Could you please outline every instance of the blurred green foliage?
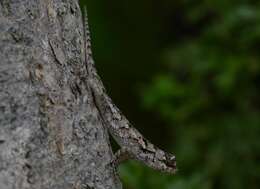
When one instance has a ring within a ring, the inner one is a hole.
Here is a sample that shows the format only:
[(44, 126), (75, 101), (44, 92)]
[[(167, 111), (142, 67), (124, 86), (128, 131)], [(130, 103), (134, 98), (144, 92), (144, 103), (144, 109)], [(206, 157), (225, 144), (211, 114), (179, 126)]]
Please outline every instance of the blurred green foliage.
[(95, 0), (87, 0), (88, 6), (95, 58), (100, 73), (114, 100), (137, 128), (155, 143), (167, 150), (176, 153), (179, 171), (176, 176), (168, 175), (156, 172), (136, 162), (131, 162), (120, 167), (120, 173), (126, 189), (214, 189), (218, 188), (229, 189), (259, 188), (260, 182), (260, 59), (259, 51), (260, 33), (260, 2), (255, 0), (206, 0), (202, 1), (180, 0), (164, 0), (160, 1), (150, 0), (115, 1)]

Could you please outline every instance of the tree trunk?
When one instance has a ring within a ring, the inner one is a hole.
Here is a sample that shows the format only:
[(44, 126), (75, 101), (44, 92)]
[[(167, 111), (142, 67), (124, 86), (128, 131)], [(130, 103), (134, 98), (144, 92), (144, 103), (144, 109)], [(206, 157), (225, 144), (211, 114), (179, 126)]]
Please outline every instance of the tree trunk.
[(80, 8), (77, 0), (0, 0), (0, 189), (107, 189), (117, 189), (122, 187), (114, 168), (109, 164), (113, 156), (107, 132), (102, 124), (102, 120), (95, 105), (91, 92), (86, 82), (87, 74), (84, 55), (84, 46), (82, 18)]

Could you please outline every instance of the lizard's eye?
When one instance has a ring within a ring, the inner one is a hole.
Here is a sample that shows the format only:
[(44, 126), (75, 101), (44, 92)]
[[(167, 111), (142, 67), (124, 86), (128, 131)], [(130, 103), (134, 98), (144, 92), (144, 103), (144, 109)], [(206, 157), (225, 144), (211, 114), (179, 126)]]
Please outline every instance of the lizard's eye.
[(175, 157), (176, 156), (171, 156), (170, 159), (171, 161), (176, 160)]

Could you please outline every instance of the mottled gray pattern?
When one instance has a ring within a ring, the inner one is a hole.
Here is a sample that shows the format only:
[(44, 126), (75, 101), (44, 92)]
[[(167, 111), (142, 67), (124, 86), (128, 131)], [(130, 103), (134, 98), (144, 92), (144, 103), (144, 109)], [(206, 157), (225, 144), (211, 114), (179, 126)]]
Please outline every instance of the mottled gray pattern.
[(88, 74), (88, 83), (93, 93), (95, 103), (104, 122), (106, 127), (121, 148), (116, 154), (113, 162), (117, 164), (127, 159), (134, 159), (140, 161), (148, 166), (152, 168), (160, 171), (174, 174), (177, 170), (176, 165), (176, 161), (175, 156), (169, 153), (165, 152), (154, 145), (145, 138), (142, 135), (138, 130), (133, 127), (127, 119), (120, 111), (112, 101), (110, 97), (108, 96), (101, 80), (94, 65), (94, 61), (92, 56), (90, 34), (88, 25), (88, 21), (86, 9), (85, 10), (85, 42), (86, 54), (85, 54), (89, 76)]
[(102, 120), (93, 101), (92, 95), (86, 81), (88, 76), (85, 64), (82, 18), (77, 0), (0, 0), (0, 7), (0, 189), (112, 189), (121, 188), (121, 184), (113, 168), (110, 163), (113, 157), (109, 142), (108, 135), (102, 124)]
[(0, 189), (122, 189), (121, 183), (117, 175), (113, 162), (117, 162), (111, 151), (107, 129), (123, 149), (118, 154), (118, 162), (125, 160), (127, 156), (138, 160), (155, 169), (171, 173), (176, 171), (175, 156), (169, 154), (156, 147), (147, 140), (132, 126), (107, 95), (95, 68), (90, 45), (90, 36), (86, 20), (85, 33), (83, 29), (81, 12), (77, 0), (0, 0)]

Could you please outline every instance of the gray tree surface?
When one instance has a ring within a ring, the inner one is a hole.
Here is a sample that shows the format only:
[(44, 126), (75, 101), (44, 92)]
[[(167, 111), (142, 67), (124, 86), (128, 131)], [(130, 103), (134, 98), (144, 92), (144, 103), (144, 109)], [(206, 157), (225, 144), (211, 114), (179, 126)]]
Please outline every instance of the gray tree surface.
[(140, 133), (132, 127), (126, 119), (112, 103), (109, 97), (105, 94), (103, 86), (97, 75), (92, 63), (90, 47), (85, 42), (86, 37), (84, 32), (81, 11), (77, 0), (0, 0), (0, 189), (120, 189), (122, 186), (113, 163), (114, 157), (109, 140), (109, 136), (105, 124), (110, 125), (110, 128), (114, 133), (119, 144), (130, 148), (126, 150), (131, 157), (135, 158), (156, 169), (172, 173), (176, 171), (175, 157), (157, 148), (144, 139)]
[(107, 166), (112, 159), (112, 153), (107, 133), (102, 124), (101, 119), (93, 102), (92, 95), (86, 84), (87, 73), (84, 58), (84, 46), (82, 18), (78, 0), (0, 0), (0, 7), (0, 189), (22, 189), (33, 188), (37, 189), (100, 188), (121, 188), (121, 184), (112, 166)]

